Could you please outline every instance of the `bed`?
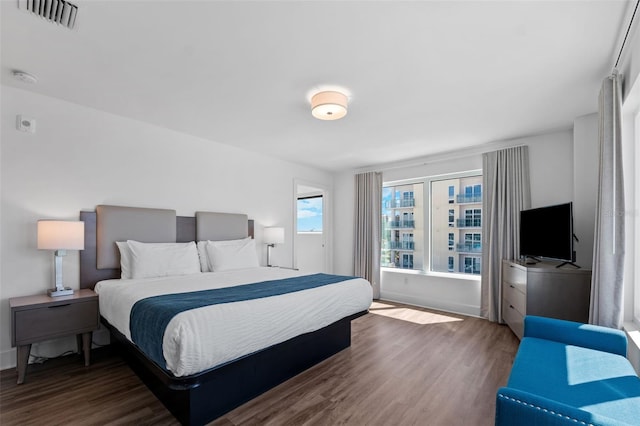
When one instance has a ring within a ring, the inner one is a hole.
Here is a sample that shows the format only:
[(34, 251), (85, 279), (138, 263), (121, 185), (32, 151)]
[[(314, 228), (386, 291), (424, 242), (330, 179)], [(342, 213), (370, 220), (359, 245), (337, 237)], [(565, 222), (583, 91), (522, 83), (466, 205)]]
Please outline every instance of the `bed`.
[[(193, 217), (176, 216), (174, 210), (107, 206), (98, 206), (94, 212), (81, 212), (80, 219), (85, 222), (85, 249), (80, 252), (80, 288), (92, 288), (98, 291), (102, 321), (111, 333), (112, 339), (134, 371), (182, 424), (203, 424), (212, 420), (349, 346), (351, 337), (351, 320), (365, 313), (371, 301), (371, 286), (362, 279), (321, 274), (303, 277), (298, 271), (238, 264), (227, 270), (216, 264), (215, 272), (201, 272), (175, 276), (138, 276), (121, 279), (129, 269), (121, 260), (117, 244), (130, 240), (146, 243), (186, 243), (192, 251), (193, 242), (240, 240), (253, 238), (253, 222), (241, 214), (199, 212)], [(187, 299), (201, 305), (175, 313), (164, 322), (150, 302), (158, 302), (173, 309)], [(202, 301), (205, 295), (219, 301), (211, 305)], [(156, 323), (161, 324), (162, 333), (151, 333)], [(200, 270), (207, 270), (200, 255)], [(137, 271), (143, 270), (138, 256)]]

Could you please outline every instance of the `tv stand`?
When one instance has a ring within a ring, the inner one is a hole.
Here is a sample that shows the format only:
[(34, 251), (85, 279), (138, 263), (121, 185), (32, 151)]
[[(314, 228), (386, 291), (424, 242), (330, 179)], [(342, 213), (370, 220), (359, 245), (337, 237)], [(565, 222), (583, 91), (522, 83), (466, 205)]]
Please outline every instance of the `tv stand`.
[(503, 320), (519, 338), (522, 338), (524, 329), (524, 316), (531, 315), (562, 319), (584, 323), (588, 322), (590, 299), (591, 271), (586, 269), (564, 268), (558, 269), (553, 263), (541, 262), (532, 266), (523, 261), (503, 260), (502, 267), (502, 292), (501, 309)]
[(566, 261), (556, 266), (556, 268), (560, 268), (564, 266), (565, 265), (570, 265), (577, 269), (581, 269), (581, 267), (573, 262)]

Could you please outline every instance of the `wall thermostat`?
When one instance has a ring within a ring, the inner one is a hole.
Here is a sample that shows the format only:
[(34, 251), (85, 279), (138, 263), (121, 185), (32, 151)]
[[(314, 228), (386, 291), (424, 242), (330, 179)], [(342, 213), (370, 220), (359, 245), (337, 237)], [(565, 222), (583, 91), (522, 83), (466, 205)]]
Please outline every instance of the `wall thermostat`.
[(36, 127), (36, 123), (35, 119), (23, 116), (24, 115), (17, 115), (16, 124), (17, 130), (30, 133), (35, 133)]

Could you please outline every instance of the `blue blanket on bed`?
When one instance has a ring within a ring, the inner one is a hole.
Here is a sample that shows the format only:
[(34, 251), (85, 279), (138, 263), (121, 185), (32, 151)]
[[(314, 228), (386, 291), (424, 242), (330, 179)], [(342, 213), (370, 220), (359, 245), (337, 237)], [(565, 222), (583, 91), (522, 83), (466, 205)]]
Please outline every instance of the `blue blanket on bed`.
[(154, 296), (137, 301), (132, 308), (130, 315), (130, 328), (132, 340), (144, 353), (166, 371), (166, 361), (163, 355), (162, 343), (166, 327), (174, 316), (184, 311), (219, 304), (236, 302), (268, 297), (310, 289), (352, 279), (356, 277), (324, 274), (318, 274), (268, 281), (230, 287), (192, 292)]

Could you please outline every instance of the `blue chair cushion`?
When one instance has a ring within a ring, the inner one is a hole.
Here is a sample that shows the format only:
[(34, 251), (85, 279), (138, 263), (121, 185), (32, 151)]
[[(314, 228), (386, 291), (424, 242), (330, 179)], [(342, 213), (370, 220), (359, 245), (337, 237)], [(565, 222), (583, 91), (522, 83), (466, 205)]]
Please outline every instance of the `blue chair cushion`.
[(596, 415), (610, 417), (631, 424), (640, 423), (640, 380), (626, 358), (620, 355), (533, 337), (525, 337), (521, 342), (507, 386), (511, 388), (527, 392), (577, 408)]

